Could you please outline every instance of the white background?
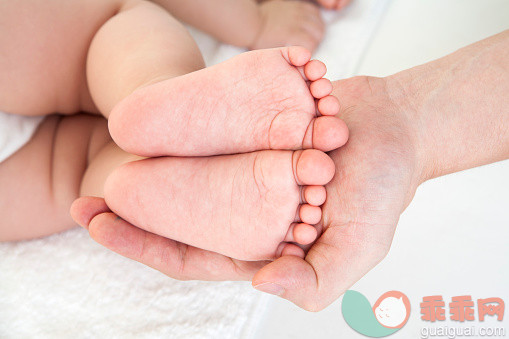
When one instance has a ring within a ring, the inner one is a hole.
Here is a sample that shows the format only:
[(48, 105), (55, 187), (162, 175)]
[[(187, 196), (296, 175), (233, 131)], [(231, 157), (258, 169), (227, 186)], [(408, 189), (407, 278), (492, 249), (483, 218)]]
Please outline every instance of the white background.
[[(419, 188), (413, 201), (401, 218), (390, 253), (386, 259), (350, 289), (362, 292), (373, 304), (382, 293), (391, 290), (400, 290), (408, 296), (412, 304), (412, 313), (406, 326), (389, 338), (418, 338), (422, 327), (431, 325), (421, 320), (419, 304), (423, 296), (442, 294), (446, 303), (450, 302), (450, 297), (468, 294), (474, 299), (498, 296), (506, 301), (506, 314), (502, 323), (488, 319), (483, 325), (476, 320), (470, 323), (458, 325), (448, 320), (437, 325), (453, 327), (462, 326), (502, 326), (506, 328), (506, 336), (509, 337), (509, 232), (509, 162), (505, 161), (439, 178), (426, 183)], [(358, 69), (358, 74), (384, 76), (441, 57), (459, 48), (509, 28), (509, 0), (393, 0)], [(320, 313), (309, 313), (298, 308), (289, 302), (272, 296), (269, 307), (254, 337), (261, 338), (365, 338), (349, 328), (341, 314), (341, 298)]]

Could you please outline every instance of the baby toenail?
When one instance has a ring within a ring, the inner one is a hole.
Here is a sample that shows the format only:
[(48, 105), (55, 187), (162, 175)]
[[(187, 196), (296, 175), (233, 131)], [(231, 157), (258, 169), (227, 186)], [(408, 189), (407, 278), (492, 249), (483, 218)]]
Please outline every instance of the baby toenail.
[(285, 290), (284, 289), (283, 287), (277, 284), (269, 282), (265, 282), (267, 283), (262, 283), (254, 286), (254, 288), (260, 291), (271, 294), (279, 296), (283, 294)]

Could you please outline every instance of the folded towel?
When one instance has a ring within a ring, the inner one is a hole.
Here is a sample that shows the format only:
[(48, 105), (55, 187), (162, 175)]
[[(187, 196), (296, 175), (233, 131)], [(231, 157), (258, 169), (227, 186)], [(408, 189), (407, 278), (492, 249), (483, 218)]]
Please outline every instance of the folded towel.
[[(254, 333), (267, 299), (263, 294), (252, 289), (248, 282), (181, 282), (173, 280), (149, 268), (111, 252), (92, 241), (85, 230), (77, 228), (51, 237), (25, 242), (0, 244), (0, 338), (22, 338), (26, 337), (49, 338), (88, 338), (92, 337), (123, 338), (163, 337), (176, 338), (248, 338)], [(315, 55), (328, 64), (328, 78), (337, 79), (353, 75), (388, 0), (354, 0), (348, 8), (340, 13), (324, 12), (328, 27), (327, 37)], [(192, 30), (208, 65), (217, 63), (243, 51), (237, 48), (218, 43), (202, 33)]]

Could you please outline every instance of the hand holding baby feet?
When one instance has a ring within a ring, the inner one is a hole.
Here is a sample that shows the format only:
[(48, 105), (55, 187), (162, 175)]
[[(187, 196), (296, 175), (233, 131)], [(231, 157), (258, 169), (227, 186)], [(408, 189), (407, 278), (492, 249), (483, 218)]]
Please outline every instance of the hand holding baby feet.
[(109, 118), (109, 130), (116, 143), (127, 152), (143, 156), (205, 156), (223, 154), (232, 154), (274, 149), (294, 150), (312, 148), (327, 152), (342, 146), (348, 138), (348, 130), (343, 121), (335, 116), (340, 110), (338, 99), (330, 95), (332, 88), (331, 82), (324, 78), (326, 67), (322, 62), (310, 59), (312, 54), (303, 47), (288, 47), (276, 49), (261, 50), (244, 53), (220, 64), (182, 76), (152, 84), (137, 90), (114, 107)]
[(268, 1), (260, 4), (259, 9), (261, 20), (261, 26), (255, 40), (249, 47), (251, 49), (259, 49), (297, 45), (307, 47), (310, 51), (314, 51), (322, 40), (325, 32), (325, 25), (322, 19), (319, 8), (315, 5), (310, 3), (299, 1)]
[(334, 163), (326, 154), (317, 150), (299, 151), (267, 151), (203, 158), (184, 158), (168, 157), (140, 160), (123, 165), (112, 173), (105, 185), (105, 199), (108, 206), (113, 212), (128, 222), (144, 230), (199, 248), (216, 252), (239, 260), (257, 260), (274, 259), (282, 255), (296, 255), (304, 258), (304, 250), (293, 244), (306, 245), (311, 243), (319, 236), (315, 225), (321, 223), (322, 211), (318, 205), (324, 203), (326, 193), (323, 186), (334, 177)]

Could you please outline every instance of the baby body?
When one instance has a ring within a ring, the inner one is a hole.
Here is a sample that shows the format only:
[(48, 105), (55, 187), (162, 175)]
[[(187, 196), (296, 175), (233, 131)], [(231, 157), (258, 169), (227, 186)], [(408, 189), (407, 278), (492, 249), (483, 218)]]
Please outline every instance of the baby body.
[[(335, 166), (325, 153), (344, 144), (347, 138), (346, 126), (335, 115), (340, 108), (337, 99), (331, 96), (331, 83), (323, 78), (326, 68), (321, 62), (310, 60), (310, 52), (321, 38), (323, 28), (317, 7), (309, 3), (272, 1), (260, 4), (250, 1), (160, 1), (156, 3), (138, 0), (92, 1), (30, 1), (21, 3), (2, 1), (0, 5), (4, 18), (0, 32), (0, 43), (7, 53), (0, 55), (0, 110), (14, 114), (46, 117), (28, 143), (0, 165), (1, 205), (0, 240), (9, 241), (45, 236), (74, 226), (68, 212), (72, 201), (83, 195), (104, 197), (112, 210), (137, 226), (176, 240), (241, 259), (271, 259), (283, 254), (303, 255), (302, 249), (289, 243), (304, 245), (312, 242), (320, 231), (321, 205), (326, 200), (324, 185), (333, 178)], [(292, 44), (307, 45), (308, 49), (300, 47), (275, 48), (248, 52), (216, 66), (205, 68), (202, 57), (195, 43), (177, 18), (203, 29), (223, 41), (245, 47), (260, 48)]]

